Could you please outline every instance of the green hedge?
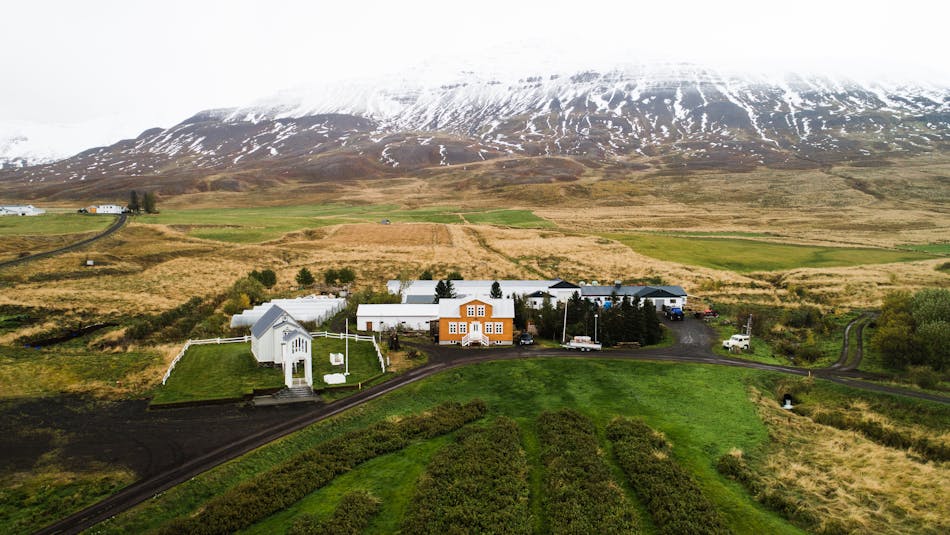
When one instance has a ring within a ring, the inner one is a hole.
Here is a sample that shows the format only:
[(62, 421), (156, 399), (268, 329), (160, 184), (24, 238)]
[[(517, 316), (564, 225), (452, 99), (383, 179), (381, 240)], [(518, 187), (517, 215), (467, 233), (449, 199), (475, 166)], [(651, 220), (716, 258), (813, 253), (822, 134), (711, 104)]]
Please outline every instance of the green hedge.
[(359, 464), (380, 455), (404, 448), (413, 440), (432, 438), (458, 429), (466, 424), (483, 417), (487, 409), (482, 400), (475, 400), (467, 404), (451, 403), (442, 404), (423, 414), (410, 416), (396, 422), (383, 421), (363, 429), (347, 433), (319, 444), (310, 450), (297, 455), (274, 468), (234, 487), (211, 501), (195, 516), (176, 520), (163, 527), (160, 533), (170, 534), (223, 534), (235, 532), (289, 506)]
[(556, 534), (583, 534), (638, 533), (637, 517), (621, 489), (613, 479), (609, 466), (601, 455), (595, 428), (590, 419), (573, 410), (564, 409), (556, 412), (543, 412), (538, 419), (538, 434), (541, 445), (541, 460), (545, 468), (544, 490), (545, 496), (544, 504), (547, 512), (550, 532)]
[(339, 504), (330, 517), (323, 522), (318, 522), (313, 515), (305, 515), (297, 519), (288, 531), (288, 535), (358, 535), (364, 532), (370, 522), (380, 510), (380, 500), (368, 492), (364, 491), (356, 491), (344, 495)]
[(419, 534), (468, 533), (528, 534), (532, 532), (531, 516), (528, 509), (529, 497), (527, 478), (528, 467), (525, 453), (522, 447), (519, 427), (512, 419), (498, 418), (488, 427), (462, 429), (454, 443), (448, 445), (436, 454), (421, 477), (403, 524), (403, 533)]
[(686, 470), (676, 463), (672, 457), (669, 444), (642, 421), (622, 418), (613, 421), (607, 428), (607, 436), (613, 444), (615, 456), (630, 482), (646, 505), (660, 534), (720, 534), (729, 533), (718, 513)]

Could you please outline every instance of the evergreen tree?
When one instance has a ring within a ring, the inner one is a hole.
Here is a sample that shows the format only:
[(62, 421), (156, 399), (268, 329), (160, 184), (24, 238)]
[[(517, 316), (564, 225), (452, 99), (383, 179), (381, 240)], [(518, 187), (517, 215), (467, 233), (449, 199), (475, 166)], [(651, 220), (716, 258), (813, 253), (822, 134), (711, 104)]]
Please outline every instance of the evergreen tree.
[(499, 281), (494, 281), (491, 287), (490, 294), (490, 298), (499, 298), (503, 297), (502, 292)]
[(443, 280), (439, 280), (436, 285), (435, 289), (435, 293), (433, 301), (434, 303), (438, 303), (439, 299), (444, 297), (448, 297), (448, 293), (446, 289), (446, 285)]
[(154, 192), (148, 191), (150, 192), (145, 192), (143, 200), (143, 205), (142, 207), (146, 213), (152, 214), (157, 213), (156, 202), (156, 198)]
[(311, 286), (316, 282), (312, 274), (308, 268), (304, 267), (299, 270), (295, 278), (297, 284), (302, 288)]
[(545, 296), (542, 301), (542, 305), (538, 315), (537, 327), (539, 336), (550, 339), (554, 339), (556, 327), (558, 319), (558, 315), (557, 311), (553, 305), (549, 296)]
[(453, 286), (451, 280), (446, 280), (445, 284), (445, 288), (447, 295), (445, 296), (449, 298), (453, 298), (457, 297)]
[(276, 283), (276, 275), (274, 271), (270, 269), (266, 269), (262, 271), (253, 270), (248, 276), (254, 279), (261, 283), (264, 287), (268, 288), (272, 288)]
[(348, 267), (343, 267), (338, 272), (338, 279), (341, 284), (348, 284), (354, 281), (356, 276), (354, 270)]
[(136, 214), (141, 211), (141, 206), (137, 192), (133, 189), (130, 193), (130, 199), (128, 207), (129, 211)]
[(446, 280), (450, 281), (453, 280), (463, 280), (463, 278), (459, 271), (452, 271), (447, 275)]
[(514, 307), (514, 325), (516, 329), (524, 330), (527, 325), (528, 310), (526, 300), (524, 296), (516, 294), (512, 296)]
[(419, 280), (432, 280), (433, 276), (432, 272), (428, 269), (425, 269), (420, 275)]
[(331, 268), (324, 271), (323, 277), (325, 284), (330, 286), (335, 285), (339, 278), (339, 272), (335, 269)]

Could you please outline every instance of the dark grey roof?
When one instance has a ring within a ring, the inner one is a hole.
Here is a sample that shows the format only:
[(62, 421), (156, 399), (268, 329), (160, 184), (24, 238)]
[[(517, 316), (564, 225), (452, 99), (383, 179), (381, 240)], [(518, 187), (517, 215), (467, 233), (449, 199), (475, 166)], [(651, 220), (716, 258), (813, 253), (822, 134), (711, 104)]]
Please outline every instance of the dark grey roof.
[(547, 297), (551, 298), (552, 297), (550, 293), (541, 291), (539, 290), (528, 295), (527, 297), (530, 298), (540, 298)]
[(433, 304), (435, 300), (434, 295), (413, 295), (411, 294), (406, 296), (405, 304)]
[(279, 317), (287, 313), (280, 306), (274, 305), (266, 311), (256, 323), (252, 326), (251, 333), (254, 338), (260, 338), (276, 321)]
[(620, 286), (612, 285), (610, 286), (585, 286), (581, 288), (581, 294), (585, 297), (608, 297), (615, 293), (619, 297), (627, 296), (630, 297), (680, 297), (688, 295), (680, 286)]
[(562, 280), (550, 286), (550, 288), (560, 289), (565, 288), (579, 288), (581, 287), (575, 284)]

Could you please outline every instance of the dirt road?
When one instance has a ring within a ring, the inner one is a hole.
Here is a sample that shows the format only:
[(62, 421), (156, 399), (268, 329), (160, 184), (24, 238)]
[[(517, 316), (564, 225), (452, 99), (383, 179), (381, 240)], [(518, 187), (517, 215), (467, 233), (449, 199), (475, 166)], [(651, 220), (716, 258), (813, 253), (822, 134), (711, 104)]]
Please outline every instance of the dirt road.
[(60, 248), (49, 251), (33, 254), (10, 260), (0, 262), (0, 268), (16, 265), (39, 259), (53, 256), (78, 249), (89, 244), (105, 238), (114, 233), (124, 226), (127, 221), (128, 215), (123, 213), (119, 215), (113, 223), (102, 232), (94, 236)]

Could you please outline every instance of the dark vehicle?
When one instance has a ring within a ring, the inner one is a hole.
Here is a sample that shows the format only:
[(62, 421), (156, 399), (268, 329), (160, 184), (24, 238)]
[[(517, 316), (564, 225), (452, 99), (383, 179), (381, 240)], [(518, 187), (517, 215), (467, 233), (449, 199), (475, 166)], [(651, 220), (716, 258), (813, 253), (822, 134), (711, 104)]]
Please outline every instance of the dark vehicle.
[(518, 341), (519, 345), (530, 345), (534, 344), (534, 340), (532, 335), (528, 332), (524, 332), (519, 336)]
[(666, 318), (672, 321), (680, 321), (684, 320), (685, 316), (683, 310), (679, 307), (669, 307), (663, 306)]

